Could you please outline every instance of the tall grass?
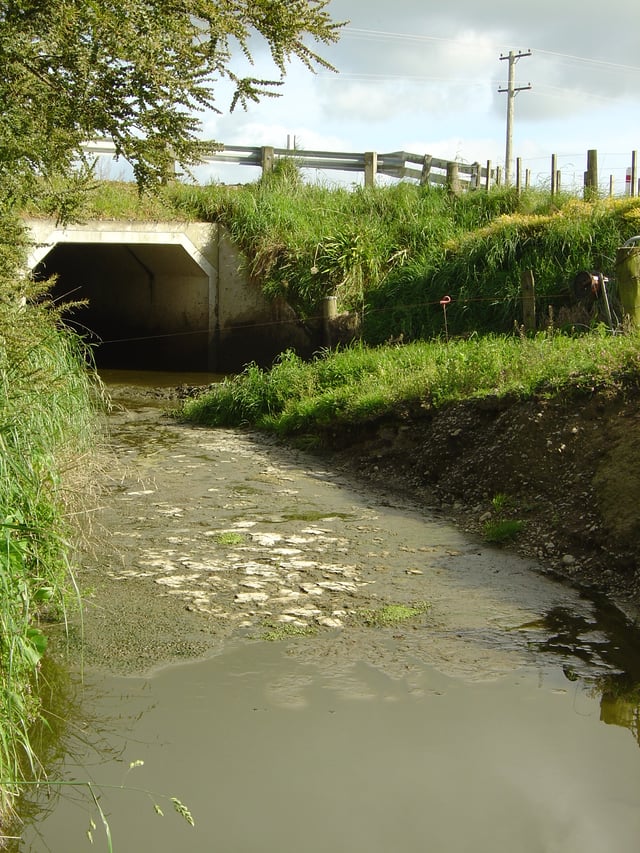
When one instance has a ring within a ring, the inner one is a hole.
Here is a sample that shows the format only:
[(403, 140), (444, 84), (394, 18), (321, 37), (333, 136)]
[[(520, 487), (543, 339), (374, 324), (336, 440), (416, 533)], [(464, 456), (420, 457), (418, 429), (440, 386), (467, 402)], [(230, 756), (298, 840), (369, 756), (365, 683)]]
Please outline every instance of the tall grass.
[(252, 365), (241, 374), (184, 403), (180, 415), (187, 420), (212, 426), (249, 425), (287, 435), (321, 433), (324, 428), (352, 425), (422, 407), (438, 407), (451, 402), (490, 395), (514, 395), (524, 398), (537, 394), (554, 394), (561, 390), (578, 391), (598, 385), (615, 386), (625, 374), (640, 375), (640, 332), (620, 337), (597, 331), (577, 338), (554, 333), (525, 338), (489, 335), (468, 340), (417, 342), (403, 346), (366, 347), (360, 344), (337, 352), (327, 352), (307, 363), (289, 351), (268, 372)]
[(73, 584), (69, 564), (71, 545), (77, 529), (74, 520), (81, 508), (77, 496), (84, 491), (88, 457), (95, 442), (96, 387), (87, 369), (80, 341), (56, 322), (56, 313), (37, 301), (37, 292), (20, 299), (6, 286), (0, 308), (0, 817), (6, 813), (23, 780), (33, 779), (40, 771), (39, 758), (31, 746), (29, 731), (39, 712), (39, 666), (47, 643), (41, 624), (42, 617), (65, 614)]
[(249, 271), (268, 296), (284, 298), (302, 317), (319, 316), (322, 297), (336, 294), (339, 310), (359, 312), (363, 317), (363, 339), (373, 345), (401, 336), (405, 341), (437, 336), (445, 331), (440, 299), (451, 296), (447, 317), (449, 332), (461, 334), (510, 331), (520, 319), (521, 273), (526, 269), (534, 270), (539, 315), (568, 302), (572, 280), (581, 269), (597, 269), (611, 275), (617, 247), (640, 230), (640, 199), (580, 201), (567, 195), (551, 197), (548, 192), (531, 190), (519, 194), (513, 187), (451, 195), (442, 189), (402, 183), (382, 188), (329, 188), (293, 180), (289, 169), (285, 176), (276, 175), (241, 188), (174, 186), (169, 195), (178, 211), (200, 218), (221, 221), (247, 257)]

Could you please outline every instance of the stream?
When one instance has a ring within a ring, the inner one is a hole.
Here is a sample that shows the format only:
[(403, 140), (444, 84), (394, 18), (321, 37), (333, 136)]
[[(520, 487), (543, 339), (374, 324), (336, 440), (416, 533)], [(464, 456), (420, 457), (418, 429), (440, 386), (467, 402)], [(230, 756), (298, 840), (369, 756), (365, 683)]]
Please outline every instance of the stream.
[(167, 402), (150, 389), (191, 381), (183, 376), (105, 373), (115, 404), (108, 421), (112, 456), (105, 470), (107, 485), (96, 523), (97, 548), (83, 557), (78, 581), (86, 600), (82, 622), (76, 617), (58, 643), (66, 657), (63, 708), (51, 712), (61, 724), (47, 749), (49, 784), (24, 804), (18, 853), (74, 853), (85, 850), (168, 853), (386, 853), (424, 849), (438, 853), (636, 853), (640, 836), (640, 633), (615, 608), (545, 575), (537, 565), (462, 534), (436, 510), (393, 495), (373, 494), (339, 466), (250, 432), (193, 428), (166, 417)]

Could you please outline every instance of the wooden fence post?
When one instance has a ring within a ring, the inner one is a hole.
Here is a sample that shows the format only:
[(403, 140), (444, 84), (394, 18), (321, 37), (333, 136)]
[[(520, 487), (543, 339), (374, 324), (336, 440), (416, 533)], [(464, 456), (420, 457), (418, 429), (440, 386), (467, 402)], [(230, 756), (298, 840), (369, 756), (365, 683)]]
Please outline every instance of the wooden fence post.
[(499, 186), (498, 187), (502, 186), (503, 172), (503, 167), (501, 166), (497, 166), (496, 169), (496, 186)]
[(637, 179), (637, 151), (632, 151), (631, 174), (631, 196), (634, 197), (637, 193), (638, 180)]
[(553, 197), (557, 194), (558, 190), (557, 154), (552, 154), (551, 159), (551, 196)]
[(486, 167), (486, 173), (485, 188), (488, 192), (491, 187), (492, 164), (492, 160), (487, 160)]
[(377, 152), (365, 152), (364, 157), (364, 182), (365, 186), (375, 186), (375, 179), (377, 172)]
[(523, 318), (523, 324), (526, 332), (535, 332), (536, 328), (535, 293), (535, 284), (533, 271), (529, 269), (523, 271), (521, 277), (521, 294)]
[(263, 175), (273, 171), (275, 160), (275, 156), (274, 147), (266, 146), (261, 148), (261, 163)]
[(522, 189), (522, 158), (518, 157), (516, 160), (516, 189), (518, 194), (520, 194)]
[(598, 175), (597, 150), (590, 149), (587, 153), (587, 170), (584, 176), (584, 196), (585, 200), (590, 200), (598, 197)]
[(619, 299), (625, 315), (636, 329), (640, 327), (640, 246), (633, 245), (621, 246), (617, 251), (615, 271)]
[(422, 168), (422, 172), (420, 180), (420, 185), (424, 186), (428, 184), (429, 182), (432, 163), (433, 158), (432, 155), (425, 154), (423, 160)]
[(447, 161), (447, 172), (446, 183), (449, 193), (453, 195), (459, 195), (461, 191), (461, 187), (458, 167), (458, 163), (453, 161)]
[(334, 326), (337, 315), (337, 297), (334, 295), (324, 297), (323, 302), (323, 325), (324, 345), (330, 347), (334, 345), (333, 334)]

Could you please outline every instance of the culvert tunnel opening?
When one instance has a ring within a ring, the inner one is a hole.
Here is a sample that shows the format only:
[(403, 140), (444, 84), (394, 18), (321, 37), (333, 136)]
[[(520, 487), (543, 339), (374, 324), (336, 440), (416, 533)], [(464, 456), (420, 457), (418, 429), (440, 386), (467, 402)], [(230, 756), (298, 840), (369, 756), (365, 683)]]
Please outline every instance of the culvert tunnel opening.
[(175, 371), (205, 371), (209, 369), (211, 348), (209, 290), (209, 276), (180, 245), (124, 243), (57, 243), (33, 271), (38, 280), (54, 279), (49, 292), (56, 304), (87, 302), (70, 309), (64, 316), (65, 323), (83, 336), (91, 346), (97, 368)]

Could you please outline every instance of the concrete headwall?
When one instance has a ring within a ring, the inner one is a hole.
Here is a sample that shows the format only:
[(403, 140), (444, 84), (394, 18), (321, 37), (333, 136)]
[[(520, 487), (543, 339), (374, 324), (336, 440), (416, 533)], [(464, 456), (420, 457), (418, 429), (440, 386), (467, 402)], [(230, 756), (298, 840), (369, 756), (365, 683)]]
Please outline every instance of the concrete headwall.
[(305, 356), (317, 346), (318, 340), (298, 325), (290, 308), (285, 303), (266, 300), (258, 284), (249, 280), (244, 259), (221, 225), (204, 223), (97, 221), (62, 228), (49, 219), (31, 219), (27, 223), (34, 241), (28, 267), (40, 278), (57, 277), (51, 293), (56, 300), (69, 301), (88, 300), (87, 308), (75, 309), (68, 322), (90, 332), (96, 347), (96, 360), (99, 366), (146, 369), (236, 372), (252, 361), (267, 367), (282, 350), (292, 347)]

